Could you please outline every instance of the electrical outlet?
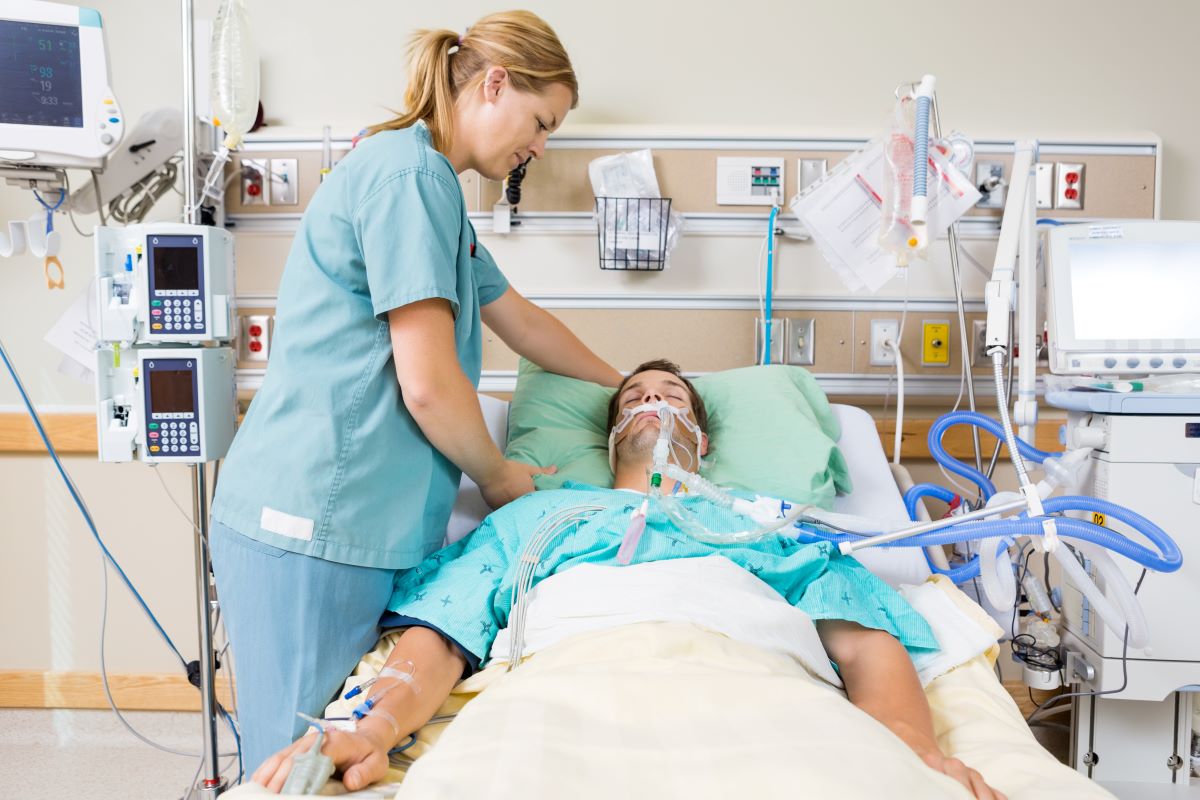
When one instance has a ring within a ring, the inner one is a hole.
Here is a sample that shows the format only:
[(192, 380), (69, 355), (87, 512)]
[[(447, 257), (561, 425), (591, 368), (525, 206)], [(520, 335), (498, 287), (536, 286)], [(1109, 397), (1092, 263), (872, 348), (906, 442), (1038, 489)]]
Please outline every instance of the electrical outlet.
[[(769, 347), (770, 363), (775, 364), (785, 363), (785, 346), (789, 337), (789, 320), (785, 318), (772, 318)], [(765, 337), (765, 326), (762, 318), (755, 318), (755, 347), (754, 364), (763, 363), (763, 344)]]
[(1062, 209), (1083, 209), (1083, 191), (1084, 163), (1060, 163), (1055, 164), (1055, 208)]
[(242, 361), (251, 362), (267, 362), (269, 355), (272, 318), (268, 315), (246, 315), (241, 317), (240, 357)]
[(815, 320), (811, 318), (788, 318), (786, 364), (798, 366), (810, 366), (814, 364), (815, 341)]
[(276, 158), (270, 160), (270, 178), (271, 188), (269, 200), (272, 205), (298, 205), (298, 170), (296, 158)]
[(268, 161), (264, 159), (241, 159), (240, 163), (241, 173), (241, 203), (243, 207), (252, 206), (264, 206), (270, 204), (269, 194), (270, 188), (267, 176), (269, 172)]
[(894, 319), (879, 319), (871, 321), (871, 331), (869, 365), (874, 366), (895, 366), (895, 352), (891, 349), (884, 346), (884, 342), (890, 341), (898, 345), (899, 322)]
[(972, 367), (985, 366), (988, 362), (985, 345), (986, 341), (986, 320), (974, 320), (971, 325), (971, 346), (970, 363)]
[(935, 367), (948, 367), (950, 362), (950, 325), (948, 321), (922, 321), (922, 366)]
[(1006, 186), (1003, 181), (1004, 173), (1004, 166), (1002, 162), (994, 161), (982, 161), (976, 163), (976, 178), (975, 183), (981, 194), (981, 198), (976, 204), (976, 208), (999, 209), (1004, 209)]

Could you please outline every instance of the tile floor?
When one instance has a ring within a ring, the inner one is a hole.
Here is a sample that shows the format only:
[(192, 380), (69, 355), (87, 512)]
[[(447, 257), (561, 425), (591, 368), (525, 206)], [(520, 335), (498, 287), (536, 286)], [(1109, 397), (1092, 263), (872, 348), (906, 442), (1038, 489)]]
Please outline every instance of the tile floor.
[[(89, 800), (180, 800), (186, 797), (199, 763), (198, 759), (162, 752), (142, 743), (124, 729), (114, 715), (108, 710), (66, 710), (0, 709), (0, 799), (44, 800), (79, 797)], [(127, 719), (140, 733), (172, 749), (198, 753), (202, 744), (200, 713), (150, 712), (126, 712)], [(233, 752), (233, 738), (222, 724), (218, 729), (220, 752)], [(225, 774), (237, 778), (236, 759)]]

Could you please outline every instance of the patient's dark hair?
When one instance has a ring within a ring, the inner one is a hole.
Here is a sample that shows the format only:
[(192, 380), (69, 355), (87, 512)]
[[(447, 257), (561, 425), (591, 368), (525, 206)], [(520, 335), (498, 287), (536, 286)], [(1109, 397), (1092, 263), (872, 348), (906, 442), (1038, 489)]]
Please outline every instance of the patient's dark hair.
[(619, 398), (629, 382), (639, 374), (648, 371), (658, 371), (667, 372), (679, 378), (687, 389), (696, 423), (702, 432), (708, 433), (708, 415), (703, 401), (692, 383), (683, 376), (678, 365), (671, 361), (664, 359), (657, 359), (642, 363), (623, 379), (616, 391), (609, 400), (606, 431), (610, 431), (615, 423), (620, 408)]

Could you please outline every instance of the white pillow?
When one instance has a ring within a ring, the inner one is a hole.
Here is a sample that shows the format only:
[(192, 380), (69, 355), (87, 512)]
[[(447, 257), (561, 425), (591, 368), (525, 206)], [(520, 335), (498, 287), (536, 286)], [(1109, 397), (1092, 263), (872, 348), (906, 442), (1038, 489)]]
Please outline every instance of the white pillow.
[[(448, 525), (446, 538), (444, 544), (451, 544), (477, 528), (491, 510), (483, 499), (477, 484), (464, 473), (460, 482), (460, 486)], [(507, 437), (507, 426), (508, 402), (481, 393), (478, 398), (489, 433), (499, 449), (503, 452)]]

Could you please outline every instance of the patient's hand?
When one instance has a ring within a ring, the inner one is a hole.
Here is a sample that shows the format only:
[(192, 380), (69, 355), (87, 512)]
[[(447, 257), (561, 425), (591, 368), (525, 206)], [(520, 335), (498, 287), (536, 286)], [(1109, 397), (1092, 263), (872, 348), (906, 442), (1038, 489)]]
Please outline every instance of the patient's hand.
[(952, 778), (968, 788), (977, 800), (1008, 800), (1004, 794), (988, 786), (979, 772), (970, 768), (959, 759), (946, 756), (936, 748), (919, 754), (924, 762), (931, 768)]
[[(353, 733), (331, 730), (326, 734), (320, 751), (332, 759), (347, 790), (356, 791), (384, 778), (388, 768), (388, 744), (367, 732), (361, 731)], [(281, 791), (291, 770), (294, 756), (310, 751), (316, 738), (316, 732), (311, 732), (266, 760), (253, 774), (252, 779), (277, 794)]]

